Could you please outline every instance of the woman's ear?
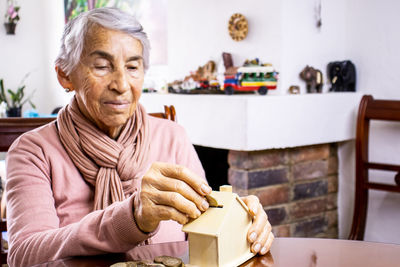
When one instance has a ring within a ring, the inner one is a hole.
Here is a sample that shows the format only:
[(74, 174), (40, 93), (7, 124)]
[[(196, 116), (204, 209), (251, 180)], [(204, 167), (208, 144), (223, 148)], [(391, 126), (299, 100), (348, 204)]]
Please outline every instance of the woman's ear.
[(58, 80), (61, 86), (67, 90), (65, 91), (73, 91), (74, 89), (71, 81), (68, 75), (58, 66), (55, 67), (55, 68), (57, 75)]

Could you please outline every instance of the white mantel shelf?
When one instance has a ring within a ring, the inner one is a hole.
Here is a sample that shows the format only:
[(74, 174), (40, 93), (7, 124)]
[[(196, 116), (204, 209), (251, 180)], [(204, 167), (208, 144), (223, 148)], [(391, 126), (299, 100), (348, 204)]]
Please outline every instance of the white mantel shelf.
[(247, 151), (294, 147), (351, 140), (355, 138), (355, 132), (356, 116), (362, 93), (334, 93), (291, 95), (269, 95), (265, 96), (253, 95), (187, 95), (143, 93), (140, 100), (148, 112), (158, 112), (163, 110), (163, 105), (175, 105), (178, 123), (184, 127), (193, 144), (209, 147), (226, 149)]

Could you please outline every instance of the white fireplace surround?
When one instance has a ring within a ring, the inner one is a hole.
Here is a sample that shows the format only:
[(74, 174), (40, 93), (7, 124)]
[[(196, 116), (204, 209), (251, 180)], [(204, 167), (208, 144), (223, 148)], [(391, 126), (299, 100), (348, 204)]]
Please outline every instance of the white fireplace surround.
[(144, 93), (140, 101), (145, 107), (147, 112), (157, 112), (162, 111), (164, 105), (174, 105), (177, 113), (177, 120), (185, 129), (193, 144), (209, 147), (226, 149), (247, 151), (294, 147), (326, 143), (339, 142), (354, 139), (355, 135), (356, 116), (362, 93), (333, 93), (290, 95), (269, 95), (265, 96), (253, 95), (188, 95)]

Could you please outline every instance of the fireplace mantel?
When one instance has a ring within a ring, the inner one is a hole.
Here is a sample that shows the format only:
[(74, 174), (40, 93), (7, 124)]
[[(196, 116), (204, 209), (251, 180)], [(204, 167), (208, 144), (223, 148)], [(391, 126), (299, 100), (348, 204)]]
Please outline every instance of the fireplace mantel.
[(338, 142), (354, 139), (357, 110), (362, 94), (358, 93), (334, 93), (291, 95), (269, 95), (265, 96), (253, 95), (185, 95), (144, 93), (140, 100), (148, 112), (157, 112), (162, 110), (163, 105), (175, 105), (178, 123), (185, 128), (191, 141), (197, 145), (223, 149), (248, 151), (305, 146), (309, 145)]

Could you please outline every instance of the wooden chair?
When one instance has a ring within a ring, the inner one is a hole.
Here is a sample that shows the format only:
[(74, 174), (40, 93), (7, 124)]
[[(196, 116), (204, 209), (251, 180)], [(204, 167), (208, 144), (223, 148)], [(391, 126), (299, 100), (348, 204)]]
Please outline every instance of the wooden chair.
[(175, 108), (174, 107), (173, 105), (169, 106), (164, 105), (164, 112), (156, 113), (149, 113), (149, 115), (156, 117), (167, 119), (171, 120), (176, 122), (177, 121)]
[[(22, 134), (26, 132), (42, 126), (55, 120), (55, 117), (51, 117), (47, 118), (0, 118), (0, 152), (7, 152), (12, 143)], [(164, 106), (164, 112), (154, 113), (148, 113), (152, 116), (171, 120), (176, 122), (176, 114), (175, 109), (173, 105), (169, 106)], [(0, 204), (1, 208), (0, 229), (0, 233), (7, 231), (5, 202), (5, 198), (3, 196)], [(7, 263), (7, 250), (5, 250), (3, 244), (3, 239), (1, 243), (0, 260), (0, 266)], [(5, 196), (5, 189), (2, 195)]]
[[(374, 120), (385, 121), (396, 121), (400, 122), (400, 101), (392, 100), (376, 100), (370, 95), (364, 95), (360, 103), (358, 114), (356, 134), (356, 186), (354, 210), (352, 226), (349, 239), (360, 240), (364, 239), (365, 228), (368, 208), (368, 193), (370, 189), (387, 191), (400, 193), (400, 165), (371, 162), (369, 160), (369, 137), (370, 121)], [(372, 182), (369, 181), (369, 170), (381, 170), (395, 172), (396, 174), (394, 178), (396, 185)]]

